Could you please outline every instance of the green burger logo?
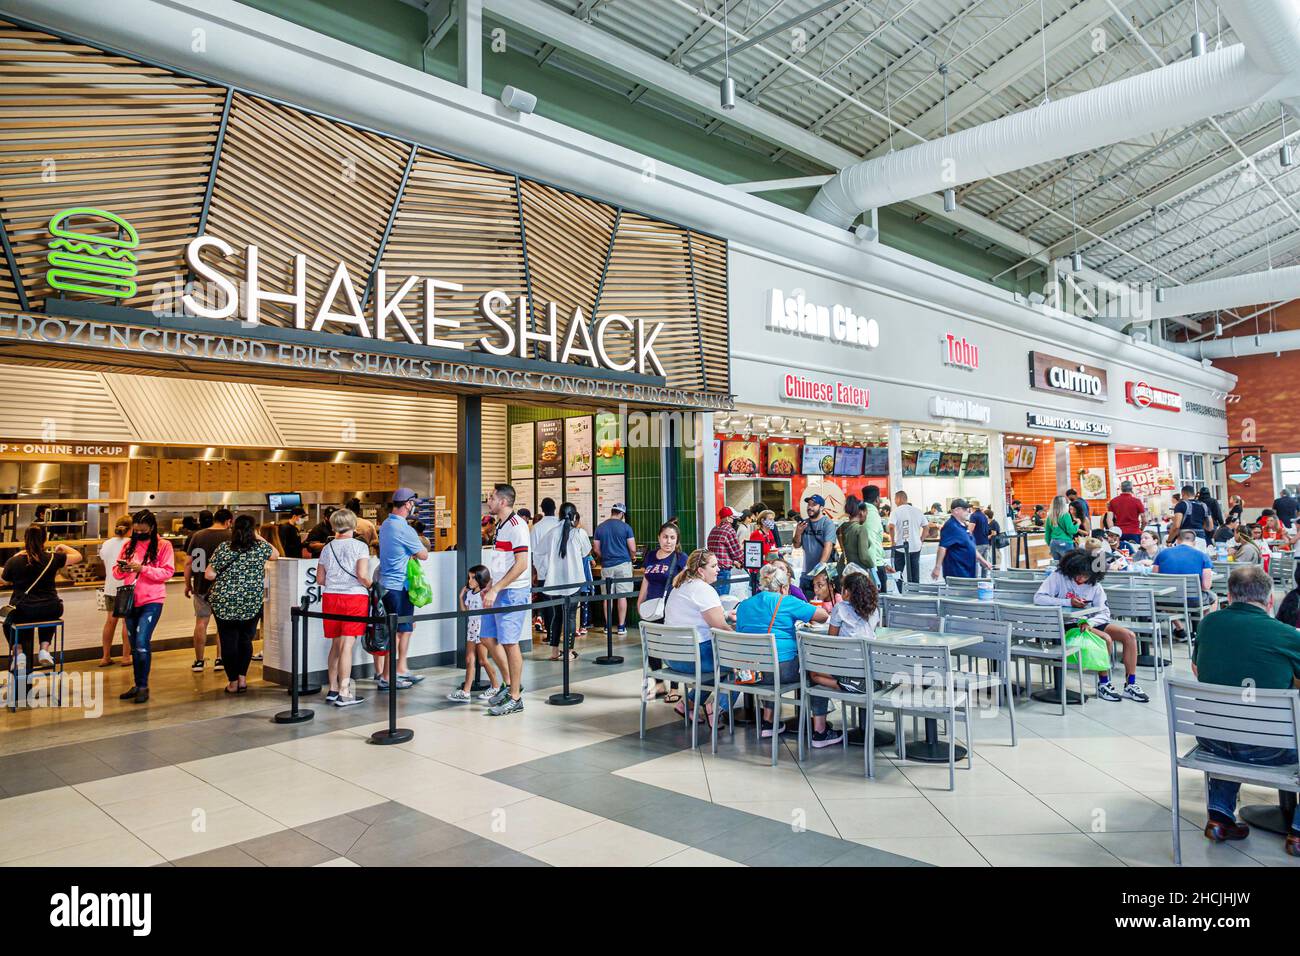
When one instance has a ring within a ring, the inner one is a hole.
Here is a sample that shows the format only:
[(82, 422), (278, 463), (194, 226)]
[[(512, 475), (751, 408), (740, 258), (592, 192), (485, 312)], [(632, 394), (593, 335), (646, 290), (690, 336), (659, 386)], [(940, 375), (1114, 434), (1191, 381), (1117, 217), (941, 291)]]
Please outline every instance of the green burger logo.
[[(139, 244), (138, 233), (127, 221), (113, 213), (94, 208), (78, 207), (59, 212), (49, 222), (49, 232), (53, 238), (49, 245), (47, 261), (51, 267), (46, 274), (47, 283), (53, 289), (122, 298), (132, 297), (136, 292), (137, 258), (133, 251)], [(117, 227), (116, 235), (106, 235), (81, 230), (94, 227), (91, 222), (71, 228), (70, 220), (79, 217), (99, 218)]]

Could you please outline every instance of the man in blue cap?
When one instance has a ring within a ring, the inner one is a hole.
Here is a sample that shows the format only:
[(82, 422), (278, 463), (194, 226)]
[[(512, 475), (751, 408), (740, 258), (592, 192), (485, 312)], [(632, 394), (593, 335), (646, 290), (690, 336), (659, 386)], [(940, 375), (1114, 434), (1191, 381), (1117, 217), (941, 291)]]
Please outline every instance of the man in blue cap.
[[(393, 493), (389, 515), (379, 529), (379, 578), (385, 590), (383, 600), (388, 612), (409, 619), (415, 611), (407, 590), (406, 569), (409, 558), (426, 559), (429, 553), (408, 521), (417, 504), (417, 493), (409, 488), (399, 488)], [(410, 673), (407, 664), (407, 654), (414, 625), (409, 620), (398, 624), (397, 647), (385, 655), (374, 658), (379, 691), (389, 690), (390, 676), (395, 675), (396, 688), (404, 689), (424, 678)], [(394, 672), (386, 668), (387, 661), (396, 651), (397, 668)]]
[(813, 594), (811, 570), (819, 565), (830, 561), (836, 535), (834, 522), (824, 513), (825, 499), (820, 495), (813, 494), (804, 499), (806, 518), (796, 526), (793, 542), (795, 547), (802, 547), (804, 555), (803, 571), (800, 577), (800, 590), (807, 594)]

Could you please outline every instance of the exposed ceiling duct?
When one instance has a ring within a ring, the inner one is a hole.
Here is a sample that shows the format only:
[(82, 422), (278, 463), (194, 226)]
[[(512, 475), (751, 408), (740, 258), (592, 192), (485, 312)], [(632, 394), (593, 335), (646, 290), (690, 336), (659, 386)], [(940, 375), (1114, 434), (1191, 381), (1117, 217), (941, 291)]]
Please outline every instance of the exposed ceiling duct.
[(1300, 72), (1283, 74), (1266, 71), (1238, 44), (1029, 109), (940, 138), (846, 167), (823, 186), (809, 207), (808, 215), (847, 228), (861, 212), (1043, 163), (1170, 128), (1182, 127), (1219, 114), (1236, 111), (1264, 100), (1283, 99), (1300, 93)]
[(1182, 355), (1201, 360), (1240, 357), (1300, 349), (1300, 330), (1290, 330), (1250, 336), (1234, 336), (1196, 342), (1165, 342), (1166, 347)]
[(1227, 310), (1253, 305), (1262, 305), (1300, 298), (1300, 265), (1280, 268), (1163, 288), (1163, 301), (1157, 300), (1147, 288), (1139, 291), (1141, 308), (1135, 310), (1123, 296), (1112, 299), (1107, 310), (1098, 320), (1103, 325), (1117, 330), (1129, 325), (1217, 310)]

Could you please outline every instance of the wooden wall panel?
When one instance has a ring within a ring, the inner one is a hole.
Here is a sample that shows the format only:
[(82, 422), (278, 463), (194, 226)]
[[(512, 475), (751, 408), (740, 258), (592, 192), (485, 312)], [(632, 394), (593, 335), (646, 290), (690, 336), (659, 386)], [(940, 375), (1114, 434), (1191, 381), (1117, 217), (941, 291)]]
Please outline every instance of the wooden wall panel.
[(547, 302), (555, 301), (559, 307), (561, 329), (566, 329), (574, 307), (581, 307), (587, 320), (591, 322), (617, 212), (614, 208), (541, 184), (524, 180), (520, 184), (534, 313), (538, 321), (544, 320)]
[[(139, 233), (137, 292), (131, 299), (112, 301), (145, 309), (153, 309), (159, 283), (170, 285), (184, 275), (183, 246), (196, 232), (226, 90), (36, 31), (18, 28), (0, 20), (0, 206), (32, 310), (40, 310), (51, 291), (45, 281), (49, 221), (56, 212), (79, 205), (107, 209), (125, 218)], [(111, 224), (101, 223), (93, 231), (104, 232)], [(0, 291), (0, 304), (10, 301)]]
[(694, 279), (700, 315), (700, 324), (708, 392), (730, 393), (729, 332), (727, 250), (726, 241), (692, 231), (690, 237), (694, 268)]
[[(526, 293), (523, 245), (520, 236), (519, 201), (514, 176), (419, 149), (382, 260), (389, 292), (393, 294), (406, 276), (413, 274), (462, 284), (463, 293), (437, 292), (437, 316), (459, 320), (466, 325), (459, 331), (439, 330), (440, 338), (468, 343), (479, 339), (486, 331), (485, 324), (476, 318), (476, 302), (484, 292), (499, 288), (513, 298)], [(409, 304), (403, 311), (423, 336), (422, 290), (417, 288), (404, 301)]]
[[(234, 95), (205, 231), (234, 245), (237, 254), (225, 260), (224, 273), (244, 272), (243, 247), (252, 243), (259, 247), (259, 281), (263, 287), (285, 292), (292, 291), (293, 251), (308, 255), (307, 320), (309, 325), (328, 287), (335, 263), (346, 262), (360, 301), (405, 168), (409, 148), (402, 143), (243, 94)], [(261, 303), (261, 320), (271, 325), (293, 326), (293, 307), (282, 303)], [(340, 290), (332, 311), (347, 312), (346, 296)], [(343, 327), (332, 323), (325, 330), (339, 332)]]

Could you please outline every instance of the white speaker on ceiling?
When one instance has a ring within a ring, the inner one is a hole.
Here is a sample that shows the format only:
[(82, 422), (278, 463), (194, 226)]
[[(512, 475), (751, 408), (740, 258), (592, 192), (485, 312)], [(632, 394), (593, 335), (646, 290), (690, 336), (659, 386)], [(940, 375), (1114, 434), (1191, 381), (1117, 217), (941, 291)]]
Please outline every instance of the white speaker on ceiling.
[(508, 108), (522, 113), (529, 114), (533, 113), (537, 104), (537, 97), (529, 92), (508, 85), (503, 88), (500, 98), (501, 102)]

